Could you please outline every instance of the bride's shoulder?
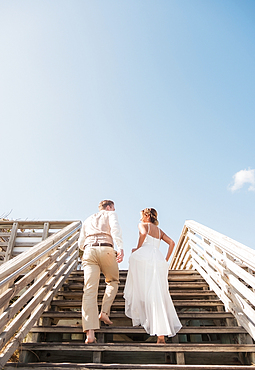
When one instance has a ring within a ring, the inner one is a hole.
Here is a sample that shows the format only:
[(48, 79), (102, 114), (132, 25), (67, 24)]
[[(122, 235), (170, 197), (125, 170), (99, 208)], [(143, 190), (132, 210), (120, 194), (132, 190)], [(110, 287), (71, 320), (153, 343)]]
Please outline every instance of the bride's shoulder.
[(138, 228), (139, 230), (142, 234), (147, 233), (148, 229), (148, 225), (142, 222), (141, 221), (138, 225)]

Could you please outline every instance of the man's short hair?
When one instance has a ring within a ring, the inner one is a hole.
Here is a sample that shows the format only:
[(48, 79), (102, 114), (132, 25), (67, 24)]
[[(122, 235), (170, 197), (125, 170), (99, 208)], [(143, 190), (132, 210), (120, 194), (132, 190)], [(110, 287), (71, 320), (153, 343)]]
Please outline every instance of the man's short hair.
[(99, 205), (99, 210), (104, 210), (108, 207), (106, 206), (110, 206), (114, 205), (114, 202), (110, 200), (104, 200), (100, 202)]

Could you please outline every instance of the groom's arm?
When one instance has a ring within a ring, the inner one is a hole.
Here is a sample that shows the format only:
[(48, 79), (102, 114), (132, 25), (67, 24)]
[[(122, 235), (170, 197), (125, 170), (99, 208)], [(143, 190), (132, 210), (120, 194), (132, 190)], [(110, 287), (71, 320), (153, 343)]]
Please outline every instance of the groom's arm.
[(122, 262), (124, 257), (123, 242), (122, 237), (122, 233), (118, 220), (117, 215), (115, 211), (109, 211), (109, 223), (111, 231), (111, 235), (117, 246), (117, 256), (116, 260), (118, 263)]

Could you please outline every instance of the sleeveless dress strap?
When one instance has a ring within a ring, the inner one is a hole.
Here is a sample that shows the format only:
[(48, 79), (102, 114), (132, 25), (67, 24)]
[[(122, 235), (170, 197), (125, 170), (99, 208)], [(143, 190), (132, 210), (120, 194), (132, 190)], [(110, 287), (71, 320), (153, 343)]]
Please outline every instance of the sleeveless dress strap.
[(160, 228), (158, 228), (159, 230), (159, 238), (158, 241), (159, 239), (158, 245), (158, 249), (160, 245)]

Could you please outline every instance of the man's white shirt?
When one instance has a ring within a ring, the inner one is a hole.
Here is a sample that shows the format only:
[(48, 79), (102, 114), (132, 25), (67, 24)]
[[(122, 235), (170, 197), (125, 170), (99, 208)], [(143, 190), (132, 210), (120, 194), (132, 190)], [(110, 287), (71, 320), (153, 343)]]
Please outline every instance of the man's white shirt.
[(84, 246), (87, 244), (100, 243), (108, 243), (113, 245), (113, 239), (116, 244), (118, 251), (123, 250), (122, 232), (118, 220), (117, 215), (115, 211), (110, 211), (102, 210), (97, 213), (90, 216), (84, 221), (81, 229), (80, 236), (78, 241), (78, 245), (81, 250), (84, 250)]

